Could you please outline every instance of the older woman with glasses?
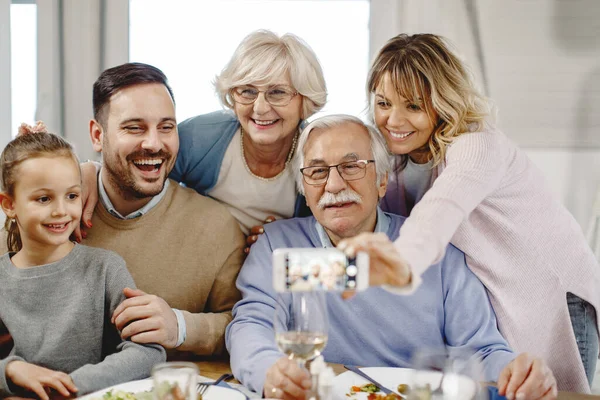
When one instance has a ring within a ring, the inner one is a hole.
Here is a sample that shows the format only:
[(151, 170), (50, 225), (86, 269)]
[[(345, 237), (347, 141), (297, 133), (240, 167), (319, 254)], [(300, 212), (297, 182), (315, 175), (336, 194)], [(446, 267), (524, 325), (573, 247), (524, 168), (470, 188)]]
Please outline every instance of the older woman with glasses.
[[(215, 80), (216, 92), (226, 110), (193, 117), (179, 124), (180, 147), (175, 166), (169, 177), (225, 204), (248, 238), (249, 246), (256, 240), (256, 234), (262, 233), (262, 223), (274, 220), (310, 214), (302, 197), (297, 195), (291, 163), (302, 122), (325, 106), (327, 94), (323, 72), (316, 55), (303, 40), (290, 33), (280, 37), (268, 30), (259, 30), (248, 35), (239, 45), (229, 62)], [(82, 218), (87, 227), (96, 203), (92, 190)], [(94, 179), (85, 179), (86, 184), (95, 185)], [(89, 175), (89, 169), (83, 169), (84, 176)]]
[(289, 33), (280, 37), (271, 32), (262, 30), (251, 33), (243, 40), (215, 82), (216, 91), (223, 105), (234, 112), (220, 111), (194, 117), (179, 124), (180, 149), (175, 167), (170, 177), (203, 194), (208, 195), (224, 203), (237, 220), (247, 236), (255, 226), (255, 233), (260, 233), (258, 227), (270, 216), (280, 219), (302, 214), (306, 203), (298, 201), (291, 164), (301, 123), (323, 107), (326, 101), (326, 87), (321, 67), (314, 52), (299, 38)]

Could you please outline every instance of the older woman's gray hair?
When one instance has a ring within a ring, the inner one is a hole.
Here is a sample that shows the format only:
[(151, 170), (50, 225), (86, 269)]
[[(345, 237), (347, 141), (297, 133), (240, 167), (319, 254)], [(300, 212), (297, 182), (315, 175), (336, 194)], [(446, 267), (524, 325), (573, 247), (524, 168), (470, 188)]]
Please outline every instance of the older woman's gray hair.
[(325, 105), (327, 94), (325, 80), (321, 66), (313, 50), (300, 38), (292, 34), (286, 34), (280, 37), (268, 30), (258, 30), (250, 34), (240, 43), (229, 62), (222, 71), (215, 79), (214, 85), (221, 102), (226, 108), (234, 109), (234, 104), (230, 96), (230, 92), (233, 88), (243, 85), (269, 85), (282, 76), (288, 76), (293, 88), (304, 97), (301, 119), (305, 119), (317, 112)]
[(375, 162), (375, 166), (377, 174), (377, 186), (391, 170), (392, 166), (392, 157), (385, 140), (381, 134), (373, 127), (365, 123), (358, 118), (350, 115), (340, 114), (336, 114), (317, 118), (304, 128), (299, 137), (297, 145), (297, 149), (293, 161), (293, 170), (295, 174), (297, 187), (300, 194), (304, 194), (303, 179), (300, 170), (304, 165), (304, 148), (311, 132), (317, 129), (329, 129), (347, 124), (355, 124), (365, 128), (370, 137), (372, 155)]

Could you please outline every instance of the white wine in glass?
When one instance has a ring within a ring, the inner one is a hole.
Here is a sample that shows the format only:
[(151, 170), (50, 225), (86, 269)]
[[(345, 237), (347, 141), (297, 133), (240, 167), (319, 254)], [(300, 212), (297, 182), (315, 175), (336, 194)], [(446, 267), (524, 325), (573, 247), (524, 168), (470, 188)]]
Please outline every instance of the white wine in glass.
[(306, 361), (314, 358), (321, 354), (327, 343), (328, 321), (325, 292), (301, 292), (293, 294), (289, 293), (280, 295), (276, 304), (274, 325), (277, 345), (281, 351), (291, 359), (297, 361), (300, 366), (304, 367)]

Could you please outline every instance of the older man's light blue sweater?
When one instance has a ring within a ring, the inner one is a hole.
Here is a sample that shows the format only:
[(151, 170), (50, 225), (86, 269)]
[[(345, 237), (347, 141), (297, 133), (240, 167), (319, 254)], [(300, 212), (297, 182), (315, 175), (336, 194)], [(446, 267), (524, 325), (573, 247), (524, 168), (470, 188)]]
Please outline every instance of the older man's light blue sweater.
[[(449, 246), (441, 262), (429, 268), (422, 277), (422, 283), (412, 295), (399, 296), (380, 288), (370, 288), (345, 302), (337, 293), (327, 293), (329, 320), (328, 344), (322, 355), (329, 362), (366, 366), (410, 367), (410, 354), (416, 349), (448, 346), (454, 349), (467, 348), (474, 349), (483, 360), (485, 379), (496, 380), (500, 372), (515, 356), (497, 329), (495, 316), (483, 285), (466, 266), (464, 254), (454, 247)], [(246, 386), (258, 393), (262, 392), (266, 371), (283, 355), (277, 348), (273, 326), (274, 308), (277, 297), (272, 284), (272, 251), (277, 248), (295, 247), (316, 248), (324, 247), (315, 217), (308, 217), (277, 221), (265, 226), (265, 232), (254, 245), (240, 272), (237, 283), (243, 297), (233, 309), (234, 319), (226, 330), (226, 344), (231, 356), (231, 366), (235, 376)], [(382, 226), (381, 218), (386, 218), (384, 232), (394, 241), (405, 218), (380, 212), (376, 230)], [(284, 296), (280, 301), (291, 301), (291, 296)]]

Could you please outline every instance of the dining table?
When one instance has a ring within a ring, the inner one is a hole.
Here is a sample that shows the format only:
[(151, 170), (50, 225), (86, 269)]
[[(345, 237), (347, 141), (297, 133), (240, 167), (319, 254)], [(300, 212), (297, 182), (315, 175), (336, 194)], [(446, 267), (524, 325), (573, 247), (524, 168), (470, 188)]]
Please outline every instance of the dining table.
[[(232, 373), (228, 359), (220, 359), (216, 360), (207, 360), (193, 361), (199, 367), (200, 375), (215, 380), (224, 374), (228, 373)], [(593, 395), (570, 392), (558, 391), (558, 400), (600, 400), (600, 395)], [(328, 364), (333, 370), (335, 374), (340, 374), (346, 371), (343, 365), (339, 364), (329, 363)], [(238, 383), (240, 382), (234, 381), (232, 381)]]

